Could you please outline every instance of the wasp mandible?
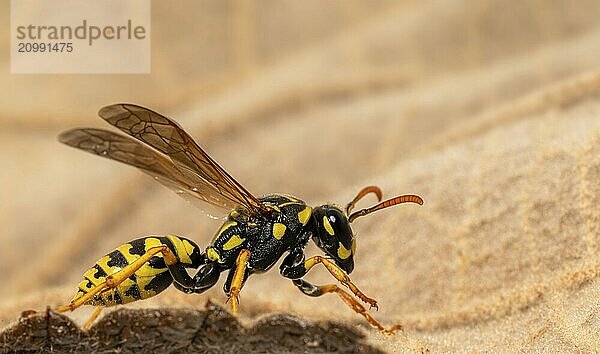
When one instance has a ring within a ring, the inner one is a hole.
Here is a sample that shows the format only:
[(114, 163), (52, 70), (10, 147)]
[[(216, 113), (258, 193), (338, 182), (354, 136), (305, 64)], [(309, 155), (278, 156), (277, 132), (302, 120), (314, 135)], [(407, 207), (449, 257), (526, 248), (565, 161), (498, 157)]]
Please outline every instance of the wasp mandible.
[[(144, 107), (130, 104), (115, 104), (100, 109), (99, 116), (127, 135), (101, 129), (79, 128), (63, 132), (59, 137), (60, 141), (73, 147), (136, 167), (187, 199), (198, 200), (229, 211), (226, 220), (216, 233), (211, 243), (203, 250), (192, 240), (174, 235), (143, 237), (124, 244), (102, 258), (86, 271), (77, 292), (69, 304), (57, 307), (58, 312), (72, 311), (83, 305), (97, 306), (84, 328), (89, 328), (103, 307), (127, 303), (155, 296), (171, 285), (185, 293), (202, 293), (216, 284), (222, 272), (229, 271), (223, 288), (231, 304), (233, 314), (237, 313), (240, 292), (249, 275), (267, 271), (287, 252), (280, 266), (281, 275), (290, 279), (301, 292), (309, 296), (317, 297), (327, 293), (335, 293), (351, 308), (366, 319), (370, 325), (385, 333), (391, 334), (400, 329), (399, 325), (385, 328), (369, 314), (364, 306), (345, 290), (334, 284), (320, 286), (312, 284), (302, 279), (313, 267), (320, 264), (355, 296), (372, 308), (378, 308), (377, 301), (365, 295), (347, 276), (353, 271), (356, 240), (350, 224), (358, 218), (393, 205), (410, 202), (422, 205), (423, 201), (418, 195), (402, 195), (383, 201), (381, 190), (374, 186), (363, 188), (345, 208), (331, 204), (314, 207), (291, 195), (273, 194), (257, 198), (238, 182), (215, 161), (173, 120)], [(380, 202), (372, 207), (353, 212), (355, 204), (367, 194), (375, 194)], [(304, 250), (311, 239), (327, 255), (305, 258)], [(198, 270), (193, 277), (188, 274), (187, 268)]]

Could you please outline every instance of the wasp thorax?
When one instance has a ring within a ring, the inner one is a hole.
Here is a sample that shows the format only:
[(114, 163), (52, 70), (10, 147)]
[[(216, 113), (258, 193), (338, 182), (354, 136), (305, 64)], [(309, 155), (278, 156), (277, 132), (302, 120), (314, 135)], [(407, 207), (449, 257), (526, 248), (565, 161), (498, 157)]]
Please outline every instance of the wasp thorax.
[(333, 205), (324, 205), (314, 209), (313, 214), (316, 223), (317, 231), (312, 237), (317, 246), (328, 254), (342, 269), (348, 273), (352, 272), (354, 265), (353, 258), (354, 240), (354, 236), (347, 217), (341, 209)]

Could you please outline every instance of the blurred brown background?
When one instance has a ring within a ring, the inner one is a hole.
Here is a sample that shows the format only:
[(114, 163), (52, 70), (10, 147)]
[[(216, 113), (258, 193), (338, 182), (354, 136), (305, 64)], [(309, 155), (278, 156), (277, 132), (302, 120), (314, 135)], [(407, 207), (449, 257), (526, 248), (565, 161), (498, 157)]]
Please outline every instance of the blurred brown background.
[[(206, 245), (219, 224), (136, 170), (62, 146), (55, 140), (59, 131), (78, 126), (108, 127), (95, 114), (100, 107), (121, 101), (145, 105), (177, 119), (217, 161), (256, 195), (286, 191), (314, 204), (328, 202), (347, 203), (364, 184), (379, 184), (387, 196), (414, 192), (426, 199), (423, 207), (405, 205), (360, 220), (354, 227), (359, 236), (356, 269), (351, 278), (366, 294), (378, 299), (381, 309), (375, 316), (386, 324), (403, 323), (407, 336), (385, 337), (367, 328), (371, 341), (385, 350), (508, 350), (599, 351), (600, 259), (600, 29), (598, 1), (350, 1), (198, 1), (152, 2), (152, 75), (10, 75), (8, 34), (1, 37), (0, 154), (0, 268), (5, 279), (0, 283), (0, 318), (6, 326), (24, 309), (57, 305), (70, 299), (83, 272), (100, 257), (125, 241), (149, 234), (179, 233)], [(249, 318), (271, 311), (291, 312), (310, 319), (333, 318), (362, 325), (363, 321), (334, 296), (314, 299), (303, 296), (275, 270), (250, 280), (241, 295), (242, 316)], [(225, 301), (220, 284), (203, 296), (187, 296), (172, 289), (154, 299), (131, 306), (203, 306), (206, 298)], [(332, 281), (321, 268), (307, 277), (318, 284)], [(2, 24), (9, 21), (9, 2), (0, 3)], [(82, 321), (90, 312), (82, 308), (71, 316)]]

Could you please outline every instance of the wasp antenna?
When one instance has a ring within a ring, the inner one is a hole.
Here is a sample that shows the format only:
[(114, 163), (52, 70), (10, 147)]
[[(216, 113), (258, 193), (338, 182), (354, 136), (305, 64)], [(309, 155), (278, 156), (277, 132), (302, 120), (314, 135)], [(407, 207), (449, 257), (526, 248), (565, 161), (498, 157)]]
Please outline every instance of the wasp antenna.
[(421, 197), (414, 195), (402, 195), (384, 201), (374, 206), (364, 209), (358, 211), (353, 213), (349, 217), (349, 222), (353, 222), (356, 218), (367, 215), (373, 212), (393, 206), (398, 204), (407, 203), (415, 203), (421, 205), (424, 203)]
[(346, 214), (349, 215), (352, 210), (355, 206), (356, 203), (366, 195), (370, 193), (376, 194), (378, 201), (382, 201), (382, 193), (380, 188), (376, 186), (367, 186), (362, 189), (355, 197), (351, 202), (347, 204), (346, 209)]

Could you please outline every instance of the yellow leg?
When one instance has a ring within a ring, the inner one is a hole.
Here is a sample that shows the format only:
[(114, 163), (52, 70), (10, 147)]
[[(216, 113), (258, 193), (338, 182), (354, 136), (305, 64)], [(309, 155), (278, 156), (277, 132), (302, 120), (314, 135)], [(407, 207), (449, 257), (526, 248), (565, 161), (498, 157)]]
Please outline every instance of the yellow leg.
[(151, 247), (148, 251), (139, 258), (116, 273), (107, 276), (104, 281), (100, 283), (90, 291), (81, 297), (67, 305), (60, 306), (55, 309), (58, 312), (72, 311), (90, 301), (95, 296), (106, 291), (116, 288), (120, 284), (131, 276), (155, 255), (162, 252), (166, 265), (172, 265), (178, 262), (177, 258), (171, 250), (165, 245)]
[(94, 310), (90, 317), (86, 322), (83, 327), (83, 330), (86, 331), (90, 328), (93, 323), (97, 318), (101, 312), (103, 307), (97, 306)]
[(233, 314), (237, 314), (237, 312), (239, 301), (239, 294), (243, 285), (247, 265), (250, 255), (250, 251), (246, 249), (240, 250), (240, 252), (236, 260), (236, 266), (232, 280), (229, 295), (228, 293), (229, 299), (227, 300), (231, 300), (232, 310)]
[(348, 275), (339, 267), (332, 262), (327, 259), (320, 256), (314, 256), (305, 261), (305, 267), (307, 271), (317, 264), (323, 264), (326, 268), (336, 279), (349, 288), (349, 290), (353, 293), (364, 302), (367, 303), (372, 307), (378, 309), (377, 301), (368, 297), (357, 288), (351, 281)]
[(334, 284), (331, 284), (318, 287), (322, 293), (334, 293), (338, 295), (346, 304), (356, 312), (364, 317), (368, 321), (370, 325), (379, 330), (383, 333), (392, 335), (397, 331), (402, 329), (402, 325), (397, 325), (393, 326), (388, 329), (384, 327), (368, 313), (364, 306), (357, 301), (349, 294), (345, 291)]

